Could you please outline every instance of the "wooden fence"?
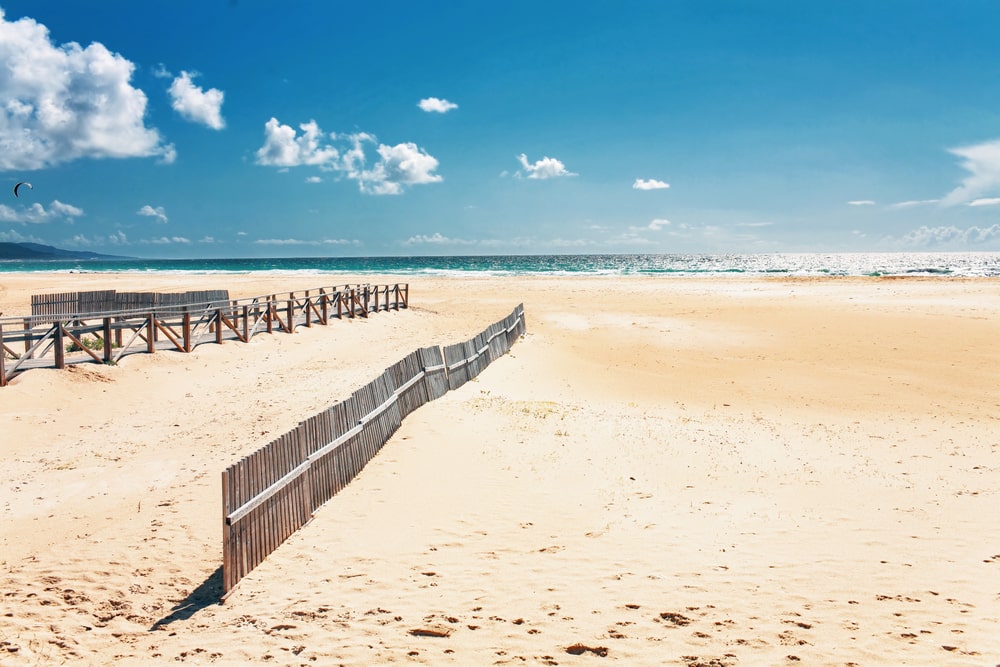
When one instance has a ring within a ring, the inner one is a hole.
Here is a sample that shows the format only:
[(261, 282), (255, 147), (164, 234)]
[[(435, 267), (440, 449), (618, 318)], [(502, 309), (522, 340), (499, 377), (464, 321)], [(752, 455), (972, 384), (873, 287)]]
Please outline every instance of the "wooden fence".
[(274, 294), (237, 300), (221, 299), (222, 293), (192, 293), (207, 300), (190, 302), (187, 296), (146, 293), (119, 293), (125, 299), (114, 303), (128, 303), (130, 307), (104, 311), (89, 311), (81, 308), (82, 304), (109, 303), (109, 293), (73, 293), (61, 295), (41, 295), (53, 299), (37, 301), (38, 313), (25, 318), (0, 318), (0, 387), (7, 385), (16, 374), (34, 368), (62, 368), (71, 363), (116, 363), (127, 354), (141, 352), (152, 353), (164, 349), (189, 352), (202, 343), (229, 340), (248, 342), (258, 333), (280, 330), (291, 333), (299, 326), (311, 327), (314, 323), (325, 324), (332, 318), (368, 317), (369, 313), (408, 307), (409, 293), (407, 284), (328, 287), (289, 293), (287, 297)]
[(176, 293), (138, 292), (118, 292), (114, 290), (94, 291), (31, 295), (32, 318), (32, 324), (51, 323), (78, 313), (100, 313), (120, 311), (151, 310), (162, 310), (170, 306), (182, 306), (190, 304), (218, 305), (225, 306), (230, 301), (228, 290), (207, 290)]
[[(226, 594), (249, 572), (310, 519), (314, 512), (343, 488), (361, 471), (414, 409), (462, 384), (509, 350), (511, 344), (526, 332), (522, 303), (507, 318), (491, 326), (470, 341), (444, 348), (434, 347), (419, 349), (392, 366), (369, 384), (353, 393), (349, 398), (304, 421), (290, 431), (226, 469), (222, 475), (223, 517), (223, 587)], [(445, 362), (450, 353), (454, 361)], [(455, 373), (461, 380), (451, 381)]]

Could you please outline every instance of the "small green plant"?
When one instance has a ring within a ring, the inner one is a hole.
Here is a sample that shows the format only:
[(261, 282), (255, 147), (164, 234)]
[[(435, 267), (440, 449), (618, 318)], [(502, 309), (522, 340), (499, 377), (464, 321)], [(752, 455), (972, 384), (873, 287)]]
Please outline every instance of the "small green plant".
[[(88, 349), (95, 351), (100, 351), (104, 349), (104, 343), (103, 339), (96, 337), (87, 337), (85, 336), (80, 339), (84, 346)], [(65, 345), (66, 352), (75, 352), (82, 351), (82, 349), (74, 340)], [(112, 348), (120, 347), (116, 343), (112, 342)]]

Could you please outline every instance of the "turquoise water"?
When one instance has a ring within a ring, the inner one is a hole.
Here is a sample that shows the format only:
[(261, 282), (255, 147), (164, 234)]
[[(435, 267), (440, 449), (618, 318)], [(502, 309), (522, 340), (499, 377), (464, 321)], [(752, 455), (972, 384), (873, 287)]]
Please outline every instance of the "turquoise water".
[(202, 259), (171, 260), (159, 259), (25, 261), (0, 261), (0, 273), (47, 272), (126, 272), (239, 273), (258, 272), (315, 274), (386, 275), (642, 275), (709, 276), (715, 275), (872, 276), (930, 275), (937, 276), (1000, 276), (1000, 252), (985, 253), (802, 253), (614, 255), (537, 255), (406, 257)]

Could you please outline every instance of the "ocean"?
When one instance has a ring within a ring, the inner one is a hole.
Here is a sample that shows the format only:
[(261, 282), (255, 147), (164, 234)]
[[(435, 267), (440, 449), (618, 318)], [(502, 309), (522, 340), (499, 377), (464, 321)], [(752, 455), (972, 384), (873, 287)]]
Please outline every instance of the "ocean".
[(577, 275), (720, 276), (724, 275), (769, 276), (922, 276), (989, 277), (1000, 276), (1000, 252), (977, 252), (921, 253), (783, 253), (749, 254), (629, 254), (358, 257), (298, 258), (154, 259), (21, 261), (13, 260), (0, 261), (0, 273), (51, 272), (81, 273), (102, 272), (159, 273), (296, 273), (306, 275), (342, 274), (459, 276), (468, 275)]

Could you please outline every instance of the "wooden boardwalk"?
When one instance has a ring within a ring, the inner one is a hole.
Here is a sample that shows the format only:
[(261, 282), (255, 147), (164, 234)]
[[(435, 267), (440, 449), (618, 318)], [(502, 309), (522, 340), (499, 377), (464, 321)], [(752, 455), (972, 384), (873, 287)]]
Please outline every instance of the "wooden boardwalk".
[(67, 307), (72, 302), (79, 308), (81, 301), (67, 298), (50, 300), (50, 311), (26, 317), (0, 319), (0, 388), (18, 374), (34, 368), (62, 368), (75, 363), (118, 363), (125, 355), (170, 350), (190, 352), (202, 343), (230, 341), (249, 342), (257, 333), (294, 332), (297, 327), (326, 324), (332, 319), (368, 317), (370, 313), (408, 308), (408, 284), (324, 287), (279, 295), (275, 294), (236, 300), (212, 298), (196, 302), (178, 303), (176, 298), (156, 301), (157, 305), (108, 311), (86, 312), (79, 309), (60, 313), (54, 309)]

